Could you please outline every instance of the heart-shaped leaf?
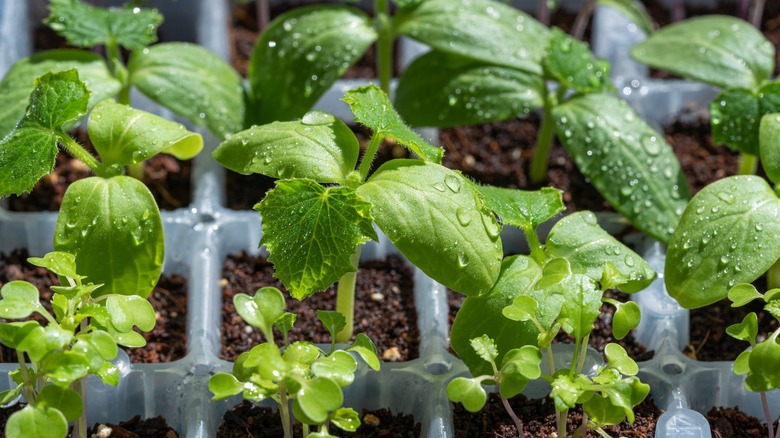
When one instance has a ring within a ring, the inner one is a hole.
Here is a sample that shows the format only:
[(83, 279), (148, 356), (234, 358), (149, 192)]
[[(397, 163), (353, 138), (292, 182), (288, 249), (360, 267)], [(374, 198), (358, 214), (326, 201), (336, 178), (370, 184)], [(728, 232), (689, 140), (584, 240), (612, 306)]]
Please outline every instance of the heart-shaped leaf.
[(470, 412), (477, 412), (482, 409), (486, 402), (487, 396), (479, 381), (475, 379), (470, 379), (461, 377), (457, 377), (450, 382), (447, 387), (447, 395), (450, 400), (454, 402), (458, 402), (462, 403), (465, 409)]

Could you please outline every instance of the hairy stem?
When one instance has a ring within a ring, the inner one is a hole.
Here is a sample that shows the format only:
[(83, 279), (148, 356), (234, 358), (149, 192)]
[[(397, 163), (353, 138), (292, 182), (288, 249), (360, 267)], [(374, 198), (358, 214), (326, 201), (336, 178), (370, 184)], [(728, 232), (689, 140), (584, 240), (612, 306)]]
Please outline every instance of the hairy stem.
[(758, 158), (756, 155), (748, 154), (744, 152), (740, 154), (740, 165), (737, 174), (740, 175), (753, 175), (756, 173), (758, 166)]
[(378, 33), (377, 48), (377, 71), (379, 76), (380, 88), (389, 96), (390, 80), (392, 72), (393, 31), (389, 13), (389, 6), (387, 0), (375, 0), (376, 25), (376, 29)]
[(288, 396), (285, 383), (283, 379), (279, 383), (279, 396), (280, 394), (279, 407), (280, 415), (282, 423), (284, 435), (284, 438), (292, 438), (292, 427), (290, 415), (289, 408)]
[(508, 399), (502, 395), (499, 396), (505, 409), (513, 421), (517, 429), (519, 437), (524, 437), (524, 432), (522, 422), (516, 414), (509, 403)]
[(571, 36), (577, 39), (583, 39), (587, 26), (588, 22), (592, 16), (595, 9), (596, 4), (595, 0), (587, 0), (577, 15), (570, 31)]
[(362, 247), (358, 247), (357, 251), (350, 256), (350, 261), (355, 269), (355, 271), (344, 274), (338, 282), (337, 293), (336, 311), (342, 314), (346, 319), (346, 326), (337, 334), (332, 342), (333, 349), (335, 349), (335, 342), (343, 343), (348, 342), (352, 338), (354, 326), (354, 308), (355, 288), (358, 264)]
[(548, 160), (553, 141), (554, 131), (554, 123), (552, 115), (552, 108), (555, 103), (549, 93), (546, 92), (543, 117), (542, 122), (535, 146), (529, 172), (529, 177), (531, 184), (537, 184), (541, 182), (545, 179), (548, 168)]
[(58, 141), (70, 154), (83, 162), (97, 175), (105, 178), (115, 176), (115, 172), (107, 166), (100, 162), (79, 144), (68, 135), (64, 133), (58, 133)]
[(31, 378), (29, 374), (28, 369), (24, 360), (24, 353), (18, 350), (16, 350), (21, 373), (25, 390), (25, 397), (28, 401), (30, 403), (34, 405), (37, 401), (37, 394), (35, 388), (35, 383)]
[(382, 138), (381, 136), (374, 133), (364, 154), (359, 168), (359, 173), (361, 178), (361, 182), (366, 180), (367, 176), (380, 144), (381, 144)]

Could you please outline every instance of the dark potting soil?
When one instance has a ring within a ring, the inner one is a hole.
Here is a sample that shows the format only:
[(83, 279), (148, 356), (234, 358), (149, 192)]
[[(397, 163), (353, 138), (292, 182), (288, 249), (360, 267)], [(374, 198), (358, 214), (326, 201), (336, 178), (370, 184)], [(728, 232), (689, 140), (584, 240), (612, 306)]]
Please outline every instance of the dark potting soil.
[[(365, 333), (376, 345), (379, 357), (386, 361), (404, 361), (417, 357), (419, 353), (419, 332), (413, 294), (413, 279), (410, 269), (397, 256), (389, 256), (386, 261), (369, 261), (360, 263), (356, 286), (354, 334)], [(298, 314), (295, 326), (289, 335), (290, 342), (301, 340), (330, 344), (331, 338), (316, 316), (316, 310), (333, 310), (335, 306), (335, 286), (299, 301), (290, 297), (279, 280), (273, 277), (273, 265), (262, 257), (240, 253), (228, 257), (224, 265), (221, 283), (223, 294), (222, 323), (222, 345), (221, 358), (232, 361), (241, 353), (247, 351), (264, 340), (260, 331), (246, 324), (235, 311), (233, 296), (238, 293), (253, 295), (259, 287), (274, 286), (282, 290), (286, 298), (286, 311)], [(277, 331), (276, 339), (281, 346), (281, 336)]]
[[(460, 403), (455, 403), (453, 415), (455, 438), (487, 437), (520, 438), (517, 429), (497, 394), (491, 393), (484, 408), (476, 413), (468, 413)], [(557, 436), (555, 413), (553, 401), (547, 398), (537, 399), (528, 399), (521, 395), (508, 400), (517, 417), (521, 419), (525, 437), (536, 438), (553, 438)], [(657, 420), (661, 413), (649, 395), (644, 401), (634, 408), (635, 420), (633, 424), (625, 422), (615, 426), (603, 427), (610, 436), (645, 438), (653, 436)], [(582, 414), (580, 409), (570, 410), (567, 422), (567, 436), (571, 436), (582, 423)], [(600, 436), (595, 432), (590, 430), (587, 436), (595, 438)]]
[(710, 425), (713, 438), (762, 438), (768, 436), (768, 427), (755, 417), (750, 416), (735, 408), (713, 408), (705, 415)]
[[(231, 42), (231, 51), (230, 58), (233, 66), (241, 76), (246, 77), (252, 52), (259, 35), (255, 1), (242, 5), (234, 4), (232, 11), (232, 25), (229, 30)], [(366, 78), (374, 78), (378, 76), (376, 70), (376, 57), (375, 46), (371, 45), (366, 52), (341, 78), (345, 79)], [(336, 0), (319, 0), (315, 1), (290, 1), (271, 6), (270, 11), (270, 20), (297, 7), (319, 4), (344, 4)], [(399, 64), (397, 60), (393, 64), (395, 69), (394, 76), (398, 75)], [(394, 43), (394, 54), (398, 53), (398, 44)]]
[[(627, 350), (628, 355), (636, 361), (642, 361), (651, 359), (654, 353), (652, 350), (648, 351), (645, 346), (638, 343), (634, 338), (631, 332), (624, 338), (620, 340), (615, 340), (612, 334), (612, 320), (615, 310), (614, 306), (606, 304), (602, 304), (601, 309), (601, 313), (594, 323), (594, 328), (589, 338), (589, 345), (593, 348), (602, 353), (607, 343), (617, 343)], [(465, 296), (448, 289), (449, 317), (450, 328), (457, 312), (462, 306)], [(628, 294), (613, 290), (608, 290), (605, 294), (606, 297), (612, 298), (624, 303), (629, 300)], [(561, 332), (556, 338), (554, 342), (569, 343), (573, 343), (573, 338), (563, 332)]]
[[(265, 407), (255, 406), (247, 401), (227, 411), (217, 431), (217, 438), (250, 438), (254, 437), (277, 438), (284, 437), (280, 419), (277, 410)], [(341, 437), (370, 438), (376, 437), (399, 438), (411, 438), (420, 436), (421, 428), (420, 423), (415, 423), (413, 415), (399, 413), (393, 414), (390, 410), (384, 408), (374, 411), (363, 410), (361, 417), (361, 426), (353, 433), (347, 433), (332, 425), (327, 429), (330, 434)], [(302, 430), (300, 423), (296, 421), (293, 425), (293, 436), (301, 436)]]
[[(70, 184), (78, 180), (93, 176), (92, 171), (81, 161), (72, 157), (61, 150), (57, 156), (55, 166), (51, 173), (43, 177), (30, 193), (18, 196), (11, 196), (7, 197), (8, 207), (11, 211), (56, 211), (60, 208), (64, 194)], [(144, 171), (144, 182), (150, 190), (160, 209), (169, 210), (185, 207), (191, 202), (191, 161), (183, 161), (166, 154), (159, 154), (146, 161)], [(79, 128), (75, 132), (71, 133), (80, 144), (84, 145), (87, 150), (94, 155), (95, 151), (84, 129)]]
[[(151, 332), (141, 333), (147, 341), (147, 346), (140, 348), (126, 349), (132, 363), (152, 363), (169, 362), (184, 357), (186, 350), (187, 281), (184, 277), (175, 274), (162, 276), (149, 298), (157, 317), (156, 325)], [(52, 295), (51, 286), (60, 284), (56, 276), (44, 268), (33, 266), (26, 261), (29, 256), (26, 249), (12, 251), (9, 255), (0, 254), (0, 286), (14, 280), (25, 280), (36, 286), (40, 292), (44, 306), (51, 311), (49, 302)], [(17, 362), (16, 352), (3, 346), (0, 350), (0, 362)], [(46, 322), (40, 315), (34, 314), (32, 318), (42, 323)]]
[(141, 419), (140, 416), (135, 416), (129, 420), (121, 422), (118, 424), (101, 424), (90, 427), (88, 433), (91, 436), (96, 436), (116, 438), (139, 438), (143, 437), (156, 438), (175, 438), (179, 436), (175, 430), (168, 425), (166, 420), (162, 416), (146, 419)]
[[(274, 187), (275, 179), (267, 176), (258, 174), (242, 175), (234, 171), (226, 170), (226, 206), (233, 210), (250, 210), (265, 197), (266, 192)], [(389, 139), (384, 139), (378, 150), (372, 166), (373, 171), (386, 161), (396, 158), (405, 158), (409, 156), (407, 150)], [(371, 138), (371, 130), (364, 126), (355, 124), (349, 126), (357, 137), (361, 150), (361, 160)]]

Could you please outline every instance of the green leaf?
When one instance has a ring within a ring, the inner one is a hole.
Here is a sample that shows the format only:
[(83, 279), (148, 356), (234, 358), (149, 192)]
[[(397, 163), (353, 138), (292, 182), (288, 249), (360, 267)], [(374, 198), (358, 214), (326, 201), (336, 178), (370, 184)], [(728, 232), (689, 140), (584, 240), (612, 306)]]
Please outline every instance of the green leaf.
[(24, 116), (12, 133), (0, 141), (0, 169), (4, 170), (0, 175), (0, 195), (18, 194), (30, 191), (41, 177), (51, 172), (54, 166), (57, 153), (57, 136), (65, 124), (74, 122), (86, 114), (89, 94), (85, 84), (79, 80), (78, 72), (74, 69), (59, 73), (48, 73), (35, 80), (35, 87), (29, 97), (29, 105)]
[(594, 322), (600, 313), (601, 299), (602, 293), (596, 287), (593, 281), (584, 276), (578, 275), (568, 280), (566, 286), (562, 288), (564, 298), (560, 313), (560, 321), (565, 332), (571, 335), (576, 339), (582, 339), (592, 330)]
[(376, 223), (409, 261), (435, 280), (456, 291), (469, 295), (478, 295), (489, 290), (498, 276), (502, 255), (500, 229), (492, 213), (483, 204), (472, 185), (460, 174), (439, 165), (418, 160), (399, 160), (389, 161), (381, 166), (368, 181), (357, 189), (358, 194), (371, 203)]
[(658, 133), (634, 113), (626, 102), (610, 94), (588, 94), (575, 97), (553, 108), (557, 135), (576, 163), (578, 168), (593, 184), (604, 198), (620, 213), (639, 229), (664, 242), (668, 241), (675, 228), (690, 195), (687, 181), (678, 161), (671, 148)]
[(379, 240), (373, 228), (369, 204), (352, 189), (344, 187), (323, 187), (311, 180), (303, 179), (278, 181), (274, 189), (268, 192), (264, 200), (255, 207), (262, 217), (264, 232), (260, 245), (265, 245), (270, 253), (269, 260), (274, 263), (276, 277), (280, 279), (295, 298), (302, 299), (319, 290), (323, 290), (339, 279), (344, 273), (356, 271), (350, 260), (359, 245), (371, 239)]
[(589, 422), (600, 427), (607, 425), (613, 425), (618, 424), (625, 420), (626, 414), (624, 410), (619, 407), (612, 404), (609, 398), (598, 394), (594, 394), (591, 398), (583, 404), (583, 409), (587, 412)]
[(735, 284), (752, 282), (767, 270), (780, 256), (780, 224), (776, 219), (780, 213), (780, 201), (763, 178), (752, 176), (735, 176), (722, 179), (707, 186), (694, 197), (683, 215), (677, 230), (669, 244), (664, 272), (666, 287), (670, 295), (686, 308), (702, 307), (724, 298)]
[(773, 300), (768, 300), (769, 302), (765, 305), (764, 310), (772, 315), (776, 320), (780, 321), (780, 299), (775, 299)]
[(536, 283), (536, 288), (548, 289), (560, 285), (569, 278), (572, 274), (571, 266), (568, 260), (564, 258), (548, 258), (545, 263), (543, 269), (542, 278)]
[(375, 346), (368, 336), (362, 333), (357, 334), (353, 345), (346, 349), (345, 351), (357, 353), (366, 363), (369, 367), (375, 371), (380, 370), (380, 362), (377, 355)]
[(69, 385), (73, 382), (87, 375), (89, 370), (89, 363), (87, 358), (82, 354), (70, 351), (56, 351), (45, 356), (41, 362), (41, 372), (45, 374), (53, 383), (64, 386)]
[(104, 8), (94, 7), (79, 0), (52, 0), (49, 5), (50, 16), (43, 21), (67, 40), (70, 45), (87, 48), (112, 42), (131, 50), (141, 49), (157, 41), (157, 28), (163, 21), (162, 15), (155, 9), (137, 8)]
[(0, 392), (0, 405), (6, 405), (10, 403), (15, 399), (21, 396), (24, 385), (17, 385), (16, 386), (6, 391)]
[[(99, 289), (103, 285), (99, 284), (97, 285), (90, 283), (85, 285), (65, 286), (50, 286), (51, 289), (69, 300), (76, 298), (79, 298), (91, 295), (95, 291)], [(63, 307), (64, 310), (67, 307)]]
[(49, 325), (44, 327), (37, 326), (22, 326), (15, 337), (17, 350), (25, 353), (29, 356), (31, 361), (35, 362), (39, 361), (52, 351), (62, 348), (69, 343), (74, 333), (60, 329), (54, 325)]
[(284, 122), (275, 122), (261, 126), (256, 126), (238, 133), (223, 141), (213, 153), (214, 159), (227, 168), (243, 174), (257, 173), (276, 178), (308, 178), (321, 183), (345, 183), (347, 175), (355, 169), (360, 149), (356, 137), (345, 124), (331, 115), (320, 111), (313, 111), (306, 114), (302, 121)]
[(447, 387), (447, 395), (450, 400), (457, 403), (458, 402), (462, 403), (465, 409), (470, 412), (477, 412), (482, 409), (486, 402), (487, 396), (484, 389), (481, 384), (477, 379), (470, 379), (462, 377), (457, 377), (450, 382)]
[(128, 65), (131, 83), (147, 96), (197, 125), (206, 127), (221, 139), (243, 128), (244, 114), (243, 88), (240, 76), (228, 64), (215, 54), (198, 45), (187, 43), (164, 43), (133, 52)]
[(439, 51), (457, 54), (481, 61), (505, 66), (540, 75), (543, 71), (540, 64), (549, 36), (548, 29), (528, 15), (508, 5), (486, 0), (427, 0), (415, 8), (400, 9), (394, 18), (396, 32), (420, 41)]
[(117, 346), (112, 337), (107, 332), (100, 330), (93, 330), (86, 338), (88, 343), (92, 346), (102, 359), (111, 360), (115, 358), (118, 352)]
[(629, 357), (625, 349), (617, 343), (608, 343), (603, 350), (606, 357), (608, 366), (617, 370), (624, 375), (632, 376), (637, 374), (639, 370), (638, 366), (634, 360)]
[(216, 401), (225, 399), (241, 393), (244, 388), (244, 384), (236, 379), (232, 374), (224, 373), (218, 373), (210, 377), (208, 385), (209, 390), (214, 394), (212, 400)]
[(40, 303), (39, 290), (29, 282), (18, 280), (5, 283), (0, 290), (0, 295), (2, 295), (2, 299), (0, 299), (0, 317), (10, 319), (17, 319), (26, 318), (39, 309), (43, 310)]
[(127, 295), (111, 294), (106, 301), (106, 307), (111, 317), (111, 324), (118, 330), (122, 332), (128, 332), (132, 330), (134, 326), (138, 327), (141, 331), (147, 332), (153, 329), (156, 322), (156, 318), (154, 310), (150, 302), (146, 299), (136, 295)]
[(31, 331), (39, 331), (42, 329), (36, 321), (27, 321), (25, 322), (16, 322), (10, 323), (0, 322), (0, 343), (12, 349), (17, 349), (19, 344), (22, 342)]
[(253, 297), (240, 293), (234, 296), (233, 301), (236, 311), (246, 323), (261, 330), (268, 341), (273, 340), (273, 333), (272, 329), (275, 321), (284, 314), (285, 308), (285, 300), (283, 294), (275, 287), (268, 286), (258, 289)]
[(551, 36), (543, 60), (543, 65), (546, 76), (551, 77), (561, 85), (582, 93), (593, 93), (614, 90), (609, 78), (609, 63), (594, 56), (586, 44), (570, 36), (558, 28), (552, 28)]
[(91, 52), (79, 50), (53, 50), (41, 52), (20, 60), (14, 63), (0, 82), (0, 138), (5, 137), (16, 125), (25, 114), (25, 109), (28, 105), (30, 96), (35, 86), (35, 78), (50, 72), (60, 72), (77, 68), (79, 77), (86, 85), (90, 91), (88, 108), (92, 108), (97, 103), (118, 93), (121, 87), (120, 82), (113, 77), (102, 57)]
[(203, 141), (200, 135), (189, 131), (181, 124), (169, 121), (155, 115), (107, 99), (94, 108), (88, 122), (89, 135), (104, 164), (109, 165), (113, 164), (126, 165), (140, 163), (159, 153), (167, 153), (184, 160), (192, 158), (203, 148)]
[(277, 318), (274, 322), (274, 326), (285, 336), (293, 327), (297, 318), (296, 314), (288, 312), (285, 312)]
[(336, 311), (316, 310), (317, 317), (326, 328), (332, 338), (346, 326), (346, 319), (344, 315)]
[(495, 344), (493, 340), (486, 335), (481, 336), (473, 339), (470, 341), (472, 348), (478, 356), (487, 362), (495, 364), (495, 360), (498, 355), (498, 352)]
[(769, 179), (775, 184), (780, 183), (780, 114), (775, 113), (764, 115), (761, 120), (759, 130), (759, 143), (760, 161)]
[(741, 323), (731, 325), (726, 328), (726, 333), (730, 336), (739, 340), (748, 342), (751, 346), (755, 345), (758, 332), (758, 327), (757, 316), (755, 312), (749, 312), (743, 319)]
[(427, 126), (444, 127), (468, 125), (525, 116), (533, 110), (543, 106), (544, 84), (542, 76), (513, 68), (441, 52), (435, 50), (417, 58), (404, 71), (399, 80), (395, 95), (395, 104), (398, 111), (408, 123), (414, 126)]
[(83, 407), (80, 394), (72, 389), (60, 387), (55, 385), (48, 385), (43, 387), (38, 394), (37, 399), (38, 403), (43, 406), (58, 410), (63, 414), (68, 421), (73, 422), (77, 420), (82, 415)]
[(77, 274), (75, 259), (75, 255), (65, 252), (57, 252), (55, 251), (45, 254), (43, 258), (30, 257), (26, 260), (35, 266), (42, 267), (60, 276), (76, 280), (84, 279), (85, 277)]
[(346, 92), (342, 100), (349, 105), (354, 115), (355, 121), (360, 123), (370, 128), (375, 136), (392, 139), (426, 161), (440, 163), (443, 155), (443, 149), (430, 144), (423, 139), (406, 125), (394, 108), (386, 94), (374, 85), (370, 85), (350, 90)]
[(301, 366), (300, 369), (304, 374), (309, 374), (309, 366), (315, 362), (323, 353), (319, 348), (307, 341), (298, 341), (289, 346), (286, 347), (283, 356), (285, 362), (295, 366)]
[(499, 390), (502, 396), (509, 398), (516, 396), (523, 390), (529, 381), (538, 379), (541, 375), (541, 371), (540, 366), (542, 358), (541, 351), (536, 346), (525, 346), (518, 349), (511, 350), (504, 356), (500, 370), (501, 378)]
[(533, 233), (538, 226), (552, 218), (565, 209), (562, 198), (562, 191), (551, 187), (545, 187), (537, 191), (527, 191), (483, 185), (477, 185), (477, 189), (483, 196), (487, 205), (500, 217), (503, 224), (516, 226)]
[(43, 438), (60, 438), (66, 436), (68, 432), (68, 423), (63, 413), (55, 409), (45, 407), (34, 407), (31, 405), (27, 405), (19, 411), (11, 415), (5, 427), (5, 434), (10, 438), (23, 438), (33, 436)]
[(265, 123), (275, 120), (287, 120), (300, 117), (313, 106), (323, 93), (354, 63), (358, 60), (377, 37), (371, 18), (361, 11), (353, 8), (328, 5), (327, 7), (302, 7), (277, 17), (267, 28), (255, 45), (250, 61), (248, 75), (255, 111), (249, 115), (249, 123)]
[(728, 292), (727, 296), (730, 301), (732, 301), (732, 307), (741, 307), (756, 299), (762, 299), (763, 297), (752, 284), (746, 283), (740, 283), (731, 288)]
[(636, 328), (639, 324), (641, 316), (641, 311), (639, 305), (631, 300), (630, 302), (622, 303), (616, 305), (616, 310), (613, 316), (612, 327), (614, 339), (621, 339), (625, 338), (630, 330)]
[(780, 375), (777, 371), (780, 367), (780, 345), (777, 341), (777, 333), (754, 347), (750, 355), (749, 360), (750, 372), (746, 378), (745, 385), (748, 390), (756, 392), (765, 392), (780, 388)]
[[(79, 271), (94, 283), (105, 285), (98, 291), (101, 295), (114, 293), (148, 297), (159, 278), (164, 256), (164, 247), (162, 223), (157, 205), (148, 188), (136, 179), (124, 175), (107, 179), (94, 177), (77, 181), (70, 185), (65, 195), (55, 228), (54, 250), (74, 253)], [(83, 211), (90, 211), (88, 216)]]
[(110, 332), (117, 344), (127, 347), (133, 348), (137, 348), (142, 347), (146, 345), (146, 341), (144, 337), (140, 334), (134, 331), (131, 331), (123, 333)]
[(723, 90), (710, 104), (713, 144), (725, 144), (733, 150), (753, 155), (758, 155), (759, 151), (758, 135), (761, 116), (758, 97), (750, 90), (736, 88)]
[(630, 0), (597, 0), (597, 4), (600, 6), (607, 6), (611, 7), (619, 12), (640, 28), (645, 34), (650, 35), (653, 31), (652, 19), (643, 5), (640, 1)]
[(550, 395), (554, 402), (556, 411), (563, 411), (575, 407), (578, 401), (587, 391), (584, 386), (590, 383), (585, 375), (577, 374), (569, 377), (568, 370), (561, 370), (554, 375), (551, 384), (552, 387)]
[(357, 362), (348, 352), (342, 351), (334, 351), (329, 355), (318, 358), (311, 366), (311, 370), (313, 375), (326, 378), (336, 382), (339, 386), (343, 388), (350, 385), (354, 380), (357, 367)]
[(104, 361), (96, 373), (96, 374), (105, 384), (113, 386), (117, 386), (119, 382), (119, 369), (114, 365), (110, 362)]
[(579, 212), (564, 217), (551, 229), (546, 242), (548, 256), (564, 258), (570, 262), (572, 273), (585, 275), (595, 281), (601, 280), (603, 273), (603, 267), (607, 262), (627, 278), (627, 282), (618, 286), (622, 290), (630, 293), (644, 289), (653, 281), (656, 275), (652, 268), (639, 256), (606, 232), (598, 225), (595, 215), (590, 212)]
[(756, 28), (743, 20), (732, 17), (714, 15), (694, 18), (666, 26), (654, 33), (647, 40), (633, 47), (631, 54), (635, 59), (652, 67), (662, 69), (681, 76), (723, 88), (738, 88), (755, 89), (764, 81), (769, 78), (774, 68), (774, 48)]
[(330, 412), (334, 411), (341, 407), (343, 400), (343, 395), (341, 389), (337, 383), (330, 379), (322, 377), (315, 377), (312, 379), (301, 382), (301, 388), (297, 393), (293, 405), (294, 409), (303, 414), (303, 418), (299, 417), (296, 412), (296, 418), (307, 424), (321, 424), (327, 420)]
[(353, 408), (338, 408), (331, 416), (330, 421), (336, 426), (343, 430), (350, 432), (355, 432), (361, 423), (358, 413)]
[(528, 321), (534, 319), (538, 308), (538, 302), (529, 296), (523, 295), (515, 297), (511, 305), (502, 309), (502, 314), (506, 317), (514, 321)]
[(526, 345), (536, 345), (538, 330), (533, 323), (512, 321), (502, 315), (502, 310), (511, 304), (518, 295), (528, 295), (537, 300), (541, 309), (540, 314), (553, 314), (549, 324), (557, 316), (560, 308), (560, 295), (548, 294), (534, 294), (531, 290), (542, 274), (542, 268), (528, 256), (518, 255), (508, 257), (503, 261), (500, 276), (491, 290), (480, 296), (467, 297), (457, 314), (451, 330), (451, 344), (453, 349), (469, 368), (471, 375), (493, 375), (491, 367), (475, 353), (470, 344), (470, 340), (485, 334), (495, 341), (499, 355), (496, 362), (501, 362), (506, 351)]
[(744, 375), (750, 372), (749, 359), (752, 350), (745, 350), (736, 358), (733, 364), (733, 370), (734, 374), (739, 375)]

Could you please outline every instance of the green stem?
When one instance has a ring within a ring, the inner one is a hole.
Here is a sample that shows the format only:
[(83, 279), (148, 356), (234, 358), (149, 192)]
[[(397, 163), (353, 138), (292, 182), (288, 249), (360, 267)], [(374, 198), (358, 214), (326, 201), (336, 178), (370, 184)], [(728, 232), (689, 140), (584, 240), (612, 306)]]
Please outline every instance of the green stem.
[(364, 154), (359, 168), (359, 172), (361, 180), (361, 182), (365, 181), (380, 144), (381, 144), (382, 138), (381, 136), (374, 133)]
[(58, 139), (60, 143), (70, 154), (83, 162), (97, 175), (106, 178), (116, 175), (118, 173), (100, 162), (79, 144), (65, 133), (58, 133)]
[(141, 162), (129, 164), (127, 166), (127, 171), (128, 175), (140, 181), (144, 181), (145, 171), (145, 161), (141, 161)]
[(774, 434), (773, 423), (773, 419), (770, 413), (767, 398), (765, 392), (761, 392), (760, 395), (764, 416), (765, 414), (765, 419), (767, 423), (768, 433), (768, 438), (773, 438)]
[(500, 398), (505, 409), (513, 421), (517, 429), (519, 437), (524, 437), (524, 432), (522, 422), (516, 414), (512, 408), (508, 400), (502, 394), (501, 396), (499, 391)]
[(612, 438), (611, 436), (604, 431), (601, 427), (596, 427), (598, 428), (594, 429), (599, 435), (605, 438)]
[(540, 265), (543, 266), (545, 261), (544, 249), (538, 238), (538, 237), (534, 229), (530, 227), (523, 227), (523, 231), (529, 246), (531, 258)]
[(585, 362), (587, 351), (589, 339), (589, 334), (584, 337), (581, 346), (581, 350), (579, 355), (577, 368), (576, 372), (581, 374)]
[(550, 95), (545, 90), (545, 100), (543, 117), (542, 122), (535, 146), (529, 172), (529, 179), (532, 185), (538, 184), (545, 180), (548, 167), (548, 161), (554, 134), (554, 123), (552, 115), (552, 109), (555, 103)]
[(302, 423), (302, 435), (303, 437), (307, 437), (310, 433), (310, 427), (308, 424)]
[(37, 401), (37, 394), (35, 390), (35, 385), (31, 379), (24, 359), (24, 353), (18, 350), (16, 350), (21, 373), (26, 392), (25, 397), (31, 405), (35, 405)]
[(390, 80), (392, 73), (393, 30), (389, 12), (389, 6), (387, 0), (375, 0), (376, 24), (376, 29), (379, 36), (377, 42), (377, 71), (379, 76), (380, 88), (389, 96)]
[(561, 411), (556, 411), (557, 417), (557, 421), (558, 437), (566, 437), (566, 426), (568, 413), (568, 409)]
[(288, 396), (284, 379), (279, 381), (279, 396), (280, 394), (279, 407), (280, 415), (282, 423), (284, 435), (284, 438), (292, 438), (292, 428), (290, 415), (289, 411), (289, 407)]
[(354, 303), (355, 287), (358, 263), (360, 257), (361, 247), (358, 247), (357, 251), (350, 257), (350, 261), (355, 269), (355, 271), (344, 274), (339, 281), (337, 289), (337, 294), (336, 311), (342, 314), (346, 319), (346, 326), (338, 333), (333, 341), (334, 347), (336, 342), (342, 343), (349, 342), (352, 337), (354, 328)]
[(552, 377), (555, 373), (554, 357), (551, 345), (549, 345), (546, 349), (547, 354), (548, 358), (548, 367), (550, 374)]
[(740, 165), (737, 174), (740, 175), (755, 175), (758, 167), (758, 157), (755, 155), (744, 153), (740, 153)]

